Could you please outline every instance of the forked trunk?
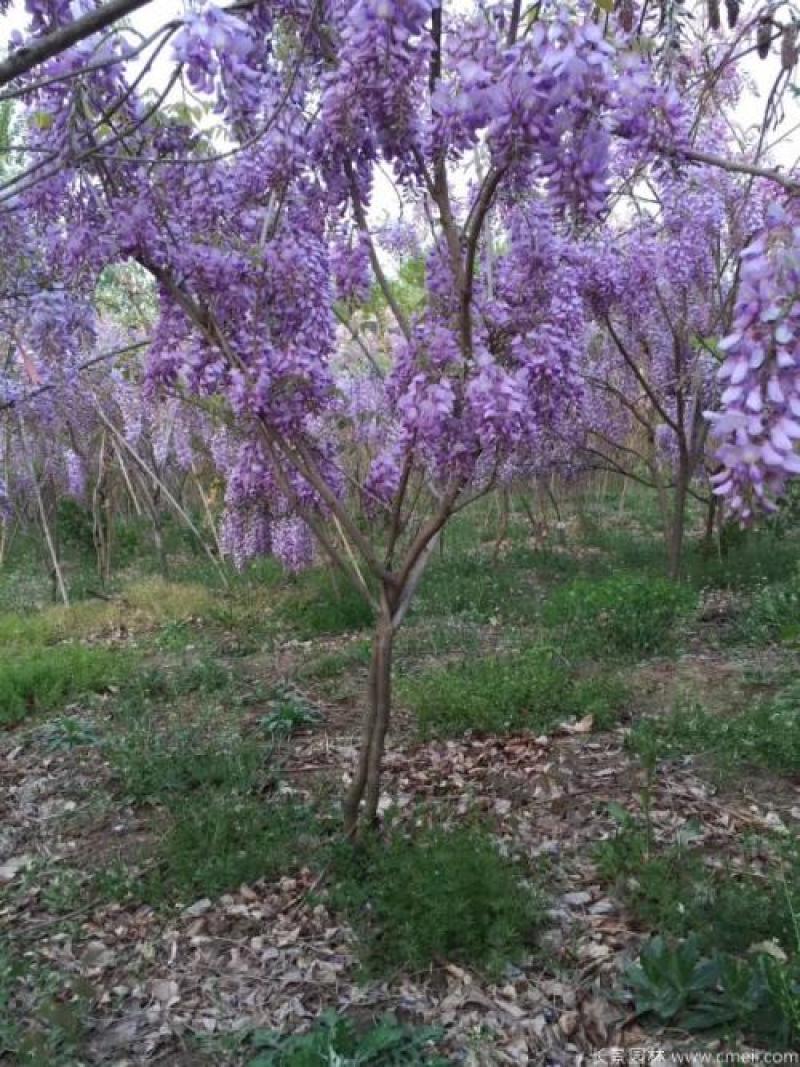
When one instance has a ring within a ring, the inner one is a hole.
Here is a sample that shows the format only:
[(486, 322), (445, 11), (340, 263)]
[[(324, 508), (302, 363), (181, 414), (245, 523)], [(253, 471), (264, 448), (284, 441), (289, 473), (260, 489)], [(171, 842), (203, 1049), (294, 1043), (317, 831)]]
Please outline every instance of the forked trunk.
[(391, 710), (391, 683), (394, 628), (390, 607), (383, 596), (373, 645), (369, 676), (367, 706), (354, 778), (347, 792), (344, 803), (344, 829), (348, 838), (355, 834), (362, 816), (361, 808), (364, 801), (363, 815), (366, 825), (372, 826), (377, 820), (380, 786), (380, 771)]

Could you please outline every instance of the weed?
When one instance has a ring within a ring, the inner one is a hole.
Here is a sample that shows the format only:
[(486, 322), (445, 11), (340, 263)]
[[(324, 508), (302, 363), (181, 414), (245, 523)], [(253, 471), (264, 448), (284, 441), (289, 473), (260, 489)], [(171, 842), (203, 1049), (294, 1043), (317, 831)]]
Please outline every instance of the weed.
[(682, 842), (657, 850), (652, 847), (647, 829), (630, 816), (625, 816), (616, 835), (599, 844), (594, 853), (601, 880), (614, 885), (630, 911), (643, 926), (670, 936), (695, 938), (702, 949), (744, 952), (756, 944), (772, 941), (790, 951), (795, 942), (793, 913), (800, 904), (800, 856), (791, 854), (784, 859), (791, 876), (777, 870), (759, 879), (747, 872), (711, 868), (705, 865), (699, 853), (686, 845), (693, 833), (689, 827)]
[(497, 973), (505, 962), (520, 957), (542, 921), (543, 907), (539, 893), (524, 883), (521, 869), (501, 854), (487, 833), (471, 828), (455, 830), (428, 830), (413, 838), (396, 836), (385, 847), (375, 841), (356, 854), (351, 849), (340, 855), (334, 902), (345, 910), (360, 936), (365, 964), (371, 971), (384, 972), (398, 967), (419, 970), (449, 960)]
[(678, 1026), (689, 1031), (718, 1030), (733, 1033), (743, 1030), (775, 1047), (792, 1048), (800, 1034), (798, 1011), (800, 1000), (800, 960), (777, 958), (763, 953), (742, 960), (719, 952), (703, 957), (697, 939), (691, 938), (674, 946), (660, 937), (654, 937), (643, 949), (638, 964), (627, 969), (626, 978), (634, 997), (637, 1013), (655, 1016), (660, 1023)]
[(532, 557), (530, 553), (516, 553), (513, 558), (505, 558), (488, 567), (484, 554), (474, 553), (445, 558), (430, 565), (421, 584), (413, 611), (416, 616), (462, 616), (477, 621), (500, 619), (515, 621), (530, 620), (538, 616), (539, 602), (533, 582)]
[(153, 903), (169, 900), (191, 901), (201, 897), (212, 897), (258, 879), (272, 877), (301, 865), (313, 845), (315, 824), (310, 810), (288, 802), (227, 794), (220, 791), (208, 791), (194, 804), (183, 806), (176, 813), (175, 820), (163, 839), (159, 865), (144, 879), (143, 898)]
[(133, 899), (139, 886), (139, 879), (134, 869), (118, 859), (96, 871), (91, 880), (91, 896), (102, 901), (124, 902)]
[(34, 648), (26, 652), (18, 651), (0, 666), (0, 723), (11, 724), (20, 720), (30, 713), (55, 710), (69, 702), (104, 689), (118, 681), (130, 668), (130, 660), (119, 653), (106, 649), (64, 645), (46, 649)]
[(638, 657), (665, 650), (671, 641), (675, 623), (693, 608), (697, 595), (690, 589), (663, 579), (619, 575), (599, 581), (580, 579), (554, 593), (545, 605), (544, 618), (548, 624), (563, 629), (573, 647), (588, 654), (633, 656)]
[(248, 1063), (248, 1067), (310, 1067), (317, 1064), (335, 1064), (341, 1067), (446, 1067), (447, 1061), (431, 1054), (431, 1045), (440, 1036), (438, 1031), (428, 1028), (416, 1028), (400, 1024), (391, 1015), (360, 1031), (350, 1019), (332, 1012), (325, 1012), (307, 1034), (287, 1035), (272, 1031), (255, 1031), (251, 1043), (260, 1053)]
[(87, 747), (97, 745), (100, 739), (95, 726), (89, 719), (77, 716), (64, 715), (43, 726), (40, 736), (44, 746), (52, 751), (69, 750), (80, 747)]
[(272, 702), (270, 712), (259, 720), (259, 727), (269, 735), (275, 737), (287, 737), (298, 730), (318, 724), (321, 718), (319, 711), (314, 707), (300, 694), (287, 688)]
[(317, 680), (323, 680), (335, 678), (352, 668), (369, 665), (371, 655), (371, 647), (368, 641), (356, 641), (341, 650), (320, 655), (301, 667), (298, 673), (300, 677)]
[(606, 730), (614, 726), (617, 722), (621, 713), (630, 700), (630, 689), (617, 674), (600, 672), (586, 677), (576, 679), (571, 686), (567, 701), (567, 705), (571, 713), (579, 717), (592, 715), (595, 729)]

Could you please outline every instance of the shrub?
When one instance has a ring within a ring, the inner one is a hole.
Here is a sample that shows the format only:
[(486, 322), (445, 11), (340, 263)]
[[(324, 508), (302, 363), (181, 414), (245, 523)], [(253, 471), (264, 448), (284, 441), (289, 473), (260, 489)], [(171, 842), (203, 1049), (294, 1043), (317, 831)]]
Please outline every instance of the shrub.
[(194, 803), (177, 808), (175, 820), (162, 841), (161, 862), (147, 878), (143, 888), (144, 898), (154, 903), (169, 900), (189, 901), (202, 897), (212, 897), (258, 879), (272, 877), (301, 865), (311, 846), (314, 824), (310, 811), (295, 804), (209, 791)]
[(385, 847), (375, 842), (354, 854), (351, 850), (339, 856), (339, 882), (334, 891), (334, 902), (343, 907), (360, 937), (364, 960), (370, 971), (385, 972), (398, 967), (419, 970), (449, 960), (497, 972), (505, 962), (519, 957), (542, 921), (543, 907), (539, 894), (523, 883), (523, 874), (518, 865), (501, 856), (490, 836), (476, 829), (442, 830), (428, 830), (413, 838), (397, 836)]
[(600, 729), (610, 726), (627, 697), (627, 688), (611, 674), (575, 679), (566, 663), (549, 648), (535, 647), (518, 654), (484, 658), (477, 657), (406, 680), (400, 686), (401, 697), (415, 711), (422, 736), (456, 736), (468, 731), (495, 733), (524, 729), (542, 731), (569, 717), (593, 714)]
[(579, 579), (554, 593), (545, 606), (544, 615), (546, 623), (563, 629), (573, 648), (591, 654), (606, 655), (641, 656), (664, 650), (668, 645), (676, 621), (691, 610), (696, 600), (696, 594), (687, 587), (662, 579), (621, 575), (593, 582), (587, 579)]
[(15, 723), (30, 713), (55, 710), (69, 702), (101, 690), (119, 681), (129, 662), (119, 653), (108, 649), (63, 645), (46, 649), (36, 648), (26, 652), (19, 650), (12, 652), (9, 659), (0, 665), (0, 722), (7, 724)]

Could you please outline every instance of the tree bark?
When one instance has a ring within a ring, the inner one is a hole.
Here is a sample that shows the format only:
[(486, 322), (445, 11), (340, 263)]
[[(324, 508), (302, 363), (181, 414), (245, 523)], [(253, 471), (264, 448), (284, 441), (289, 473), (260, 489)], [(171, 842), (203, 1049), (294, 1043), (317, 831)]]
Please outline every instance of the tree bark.
[(361, 809), (363, 800), (366, 825), (374, 825), (377, 819), (380, 784), (380, 770), (390, 718), (392, 657), (395, 628), (388, 599), (384, 591), (374, 639), (369, 675), (367, 707), (362, 730), (360, 748), (353, 780), (346, 794), (343, 806), (345, 835), (352, 837), (357, 832), (361, 818)]
[(685, 530), (686, 508), (689, 485), (688, 458), (681, 453), (678, 463), (678, 469), (673, 496), (673, 504), (669, 527), (667, 548), (668, 556), (668, 575), (673, 580), (679, 580), (681, 573), (683, 558), (683, 547)]

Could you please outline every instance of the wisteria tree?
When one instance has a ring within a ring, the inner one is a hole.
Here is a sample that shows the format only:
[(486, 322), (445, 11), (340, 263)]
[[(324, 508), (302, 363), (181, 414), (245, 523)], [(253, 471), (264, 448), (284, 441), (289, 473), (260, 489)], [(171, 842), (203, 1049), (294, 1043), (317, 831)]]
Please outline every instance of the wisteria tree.
[(688, 499), (693, 496), (708, 509), (709, 523), (713, 523), (716, 499), (708, 479), (719, 465), (709, 440), (708, 410), (718, 401), (719, 338), (729, 333), (740, 277), (738, 261), (750, 238), (761, 229), (769, 196), (768, 183), (747, 181), (720, 171), (709, 175), (667, 174), (651, 182), (645, 210), (625, 220), (611, 250), (590, 245), (587, 254), (588, 274), (584, 288), (597, 327), (583, 369), (588, 409), (586, 450), (592, 467), (616, 472), (651, 488), (660, 511), (670, 576), (680, 575)]
[[(580, 369), (588, 334), (588, 314), (567, 249), (573, 233), (588, 226), (603, 229), (610, 193), (666, 159), (673, 165), (722, 166), (760, 174), (762, 166), (693, 147), (691, 120), (672, 81), (675, 19), (622, 3), (616, 15), (595, 4), (438, 3), (433, 0), (256, 0), (192, 6), (185, 16), (162, 20), (148, 37), (115, 20), (146, 3), (27, 0), (30, 39), (0, 69), (25, 107), (23, 164), (0, 190), (2, 242), (9, 247), (22, 216), (41, 259), (77, 300), (93, 293), (104, 269), (131, 260), (149, 274), (157, 291), (158, 313), (148, 353), (147, 391), (189, 398), (226, 417), (212, 448), (227, 483), (225, 542), (239, 559), (270, 551), (292, 568), (309, 563), (314, 543), (362, 592), (375, 610), (375, 637), (360, 753), (344, 805), (346, 832), (377, 817), (382, 756), (390, 715), (393, 641), (439, 535), (451, 517), (515, 471), (539, 464), (547, 450), (579, 443)], [(391, 249), (408, 238), (410, 221), (417, 254), (425, 256), (424, 303), (409, 312), (391, 282)], [(381, 291), (393, 323), (377, 345), (364, 342), (353, 310), (374, 285)], [(376, 227), (379, 174), (393, 178), (396, 226)], [(776, 193), (798, 188), (791, 176), (771, 174)], [(723, 41), (719, 60), (731, 61)]]

